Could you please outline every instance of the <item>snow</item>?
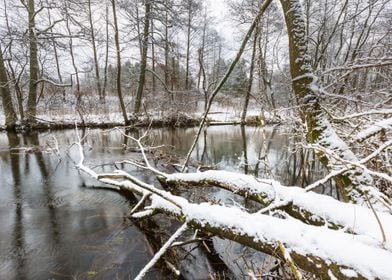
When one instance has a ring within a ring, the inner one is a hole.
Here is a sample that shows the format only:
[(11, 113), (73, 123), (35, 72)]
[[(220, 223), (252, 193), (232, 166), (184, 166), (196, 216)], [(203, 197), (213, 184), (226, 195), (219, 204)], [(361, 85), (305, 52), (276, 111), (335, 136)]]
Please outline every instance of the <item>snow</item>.
[[(282, 219), (256, 213), (251, 214), (235, 207), (230, 208), (222, 205), (211, 205), (207, 203), (196, 204), (188, 202), (185, 198), (173, 195), (169, 192), (158, 189), (141, 181), (125, 172), (117, 170), (113, 173), (103, 174), (98, 174), (82, 164), (84, 158), (81, 145), (79, 145), (81, 158), (78, 167), (90, 176), (115, 187), (129, 189), (144, 195), (151, 192), (151, 205), (147, 207), (141, 212), (142, 216), (146, 213), (153, 213), (155, 209), (159, 211), (163, 211), (170, 215), (180, 216), (190, 224), (200, 226), (208, 226), (219, 230), (226, 229), (239, 236), (252, 239), (261, 248), (266, 244), (273, 248), (280, 241), (289, 252), (312, 258), (320, 258), (328, 264), (336, 264), (344, 269), (345, 275), (352, 275), (356, 272), (369, 279), (391, 279), (392, 271), (392, 252), (383, 248), (371, 239), (362, 235), (349, 234), (339, 230), (332, 230), (326, 227), (311, 226), (293, 218), (289, 219)], [(345, 219), (351, 215), (359, 217), (351, 218), (351, 227), (357, 230), (361, 227), (364, 232), (368, 227), (371, 235), (375, 226), (370, 219), (366, 221), (366, 215), (370, 210), (349, 204), (343, 204), (354, 208), (354, 213), (338, 207), (342, 202), (335, 201), (330, 197), (328, 202), (313, 198), (312, 196), (322, 196), (312, 193), (304, 193), (304, 190), (294, 187), (290, 188), (281, 186), (278, 182), (271, 180), (259, 180), (250, 176), (221, 171), (208, 171), (203, 173), (167, 175), (175, 179), (186, 175), (193, 180), (199, 180), (209, 174), (227, 183), (233, 182), (240, 186), (254, 192), (262, 190), (266, 192), (270, 198), (282, 200), (291, 199), (300, 205), (314, 206), (315, 210), (327, 206), (324, 217), (331, 213)], [(384, 225), (387, 236), (391, 236), (389, 227), (392, 223), (384, 220), (384, 213), (378, 213)], [(119, 181), (115, 179), (125, 178), (126, 180)], [(389, 242), (385, 247), (390, 247)], [(365, 223), (361, 224), (364, 219)]]
[(369, 126), (365, 129), (361, 131), (356, 135), (354, 139), (358, 141), (361, 141), (374, 135), (384, 129), (387, 130), (391, 130), (392, 128), (392, 118), (389, 118), (382, 120), (375, 123)]
[[(237, 208), (233, 208), (217, 205), (211, 205), (207, 203), (196, 204), (190, 203), (182, 203), (182, 215), (190, 222), (196, 223), (202, 226), (207, 225), (214, 228), (223, 229), (229, 229), (238, 235), (253, 238), (254, 242), (266, 243), (274, 247), (278, 240), (283, 243), (286, 248), (302, 255), (318, 257), (328, 262), (335, 263), (339, 265), (352, 268), (365, 277), (369, 279), (391, 279), (392, 271), (392, 253), (386, 250), (381, 249), (368, 244), (362, 240), (361, 236), (357, 236), (338, 231), (331, 230), (327, 228), (307, 225), (294, 219), (285, 220), (265, 215), (247, 213)], [(159, 203), (158, 206), (153, 198), (152, 207), (157, 207), (166, 210), (170, 212), (170, 208), (166, 209), (165, 204)]]
[[(279, 182), (269, 179), (258, 179), (252, 176), (225, 171), (210, 170), (202, 173), (182, 173), (167, 175), (167, 181), (174, 181), (191, 182), (204, 181), (217, 182), (222, 185), (230, 185), (239, 190), (243, 190), (251, 194), (259, 194), (266, 197), (270, 202), (279, 203), (283, 202), (287, 204), (290, 202), (295, 206), (314, 214), (316, 219), (325, 219), (334, 224), (344, 226), (346, 230), (370, 237), (379, 244), (383, 241), (379, 225), (372, 211), (366, 207), (350, 203), (341, 202), (331, 197), (311, 192), (306, 192), (304, 188), (282, 186)], [(392, 216), (386, 213), (380, 212), (376, 212), (381, 222), (386, 236), (392, 236)], [(387, 239), (385, 246), (392, 251), (392, 240)]]
[(373, 110), (357, 113), (352, 114), (348, 115), (344, 115), (343, 117), (336, 117), (335, 115), (334, 119), (341, 120), (356, 118), (369, 115), (378, 115), (380, 114), (385, 115), (392, 114), (392, 109), (376, 109), (378, 110)]
[(354, 270), (350, 269), (341, 269), (342, 275), (343, 273), (346, 277), (350, 277), (353, 278), (358, 277), (358, 275)]
[[(98, 123), (96, 124), (105, 123), (122, 123), (125, 121), (124, 120), (121, 113), (119, 112), (114, 112), (116, 113), (98, 114), (86, 114), (83, 116), (86, 123)], [(71, 123), (82, 121), (77, 113), (73, 114), (46, 114), (38, 115), (37, 118), (43, 120), (45, 120), (51, 122), (58, 122)]]
[[(358, 204), (366, 204), (366, 203), (360, 192), (368, 194), (370, 201), (377, 210), (382, 211), (390, 211), (382, 202), (384, 195), (374, 187), (372, 177), (364, 170), (356, 168), (356, 169), (347, 172), (353, 186), (349, 193), (351, 198)], [(317, 127), (316, 129), (320, 131), (320, 135), (317, 144), (333, 152), (342, 159), (350, 162), (357, 163), (358, 159), (347, 145), (336, 133), (323, 112), (317, 120)], [(328, 157), (329, 165), (335, 170), (343, 168), (343, 163), (333, 157)]]
[[(224, 123), (227, 122), (240, 122), (243, 100), (239, 98), (232, 98), (232, 104), (226, 104), (228, 101), (224, 101), (224, 106), (218, 102), (216, 102), (212, 105), (211, 112), (208, 116), (210, 122)], [(90, 112), (84, 112), (83, 115), (84, 121), (89, 124), (113, 124), (122, 125), (124, 121), (122, 113), (115, 110), (107, 110), (107, 112), (101, 112), (94, 109), (94, 113)], [(70, 113), (66, 113), (47, 110), (46, 112), (37, 115), (37, 120), (48, 123), (52, 122), (68, 124), (73, 124), (76, 122), (81, 122), (80, 115), (76, 112)], [(249, 117), (256, 116), (260, 116), (262, 112), (259, 106), (252, 103), (248, 107), (247, 116)], [(201, 118), (203, 114), (204, 105), (201, 101), (197, 112), (183, 112), (193, 118)], [(263, 112), (266, 121), (275, 121), (276, 119), (275, 115), (269, 112)], [(159, 119), (163, 117), (157, 112), (151, 112), (148, 117)], [(5, 124), (4, 114), (0, 111), (0, 126), (4, 126)], [(284, 118), (285, 114), (279, 114), (279, 118)]]
[(338, 280), (334, 275), (332, 271), (330, 270), (328, 270), (328, 276), (329, 276), (331, 280)]
[(185, 223), (176, 231), (160, 249), (154, 256), (150, 261), (139, 273), (134, 279), (139, 280), (143, 279), (145, 275), (148, 271), (150, 269), (157, 263), (160, 258), (169, 248), (173, 243), (187, 228), (187, 224)]

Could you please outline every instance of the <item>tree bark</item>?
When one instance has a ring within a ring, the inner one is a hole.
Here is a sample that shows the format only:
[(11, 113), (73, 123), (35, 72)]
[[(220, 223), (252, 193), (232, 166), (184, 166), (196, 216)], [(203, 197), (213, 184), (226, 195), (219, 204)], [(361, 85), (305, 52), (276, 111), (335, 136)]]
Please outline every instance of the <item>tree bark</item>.
[[(97, 174), (83, 164), (83, 155), (78, 167), (92, 177), (106, 184), (110, 188), (117, 191), (131, 192), (139, 195), (148, 196), (151, 204), (133, 218), (149, 217), (156, 214), (162, 213), (175, 218), (180, 221), (185, 221), (193, 228), (208, 232), (214, 235), (234, 241), (251, 248), (286, 260), (283, 250), (277, 250), (277, 243), (288, 250), (290, 258), (298, 267), (324, 279), (328, 279), (333, 276), (339, 279), (363, 279), (370, 274), (381, 279), (388, 275), (389, 267), (385, 267), (375, 259), (360, 262), (359, 264), (352, 260), (352, 253), (338, 250), (329, 243), (333, 240), (340, 244), (349, 243), (350, 248), (361, 254), (368, 254), (387, 259), (392, 258), (391, 252), (359, 238), (354, 238), (353, 234), (304, 224), (294, 219), (284, 219), (256, 213), (251, 214), (237, 208), (205, 203), (198, 204), (192, 203), (181, 197), (159, 189), (152, 185), (145, 183), (123, 171), (113, 173)], [(352, 277), (346, 275), (347, 268), (356, 271), (356, 276)], [(286, 232), (290, 227), (291, 233)], [(253, 227), (249, 222), (253, 221)]]
[(256, 25), (255, 31), (253, 44), (252, 51), (251, 61), (249, 73), (249, 77), (247, 89), (245, 97), (243, 109), (241, 115), (241, 123), (245, 125), (247, 112), (252, 88), (254, 72), (255, 58), (256, 54), (257, 40), (259, 32), (259, 29)]
[[(280, 0), (285, 18), (289, 42), (289, 47), (290, 69), (292, 80), (292, 87), (300, 107), (300, 114), (303, 122), (306, 126), (307, 130), (307, 139), (308, 143), (317, 144), (326, 149), (334, 152), (338, 156), (343, 159), (351, 161), (357, 161), (358, 159), (343, 140), (339, 138), (321, 108), (319, 101), (319, 86), (317, 80), (312, 71), (310, 57), (307, 50), (308, 46), (306, 28), (301, 4), (299, 0)], [(352, 201), (356, 203), (372, 203), (380, 210), (391, 211), (391, 204), (390, 200), (373, 186), (373, 181), (369, 174), (360, 169), (356, 169), (334, 178), (342, 194), (345, 201)], [(339, 166), (342, 163), (332, 158), (328, 158), (325, 153), (320, 153), (319, 157), (321, 161), (327, 168), (332, 169)]]
[[(51, 40), (51, 41), (54, 52), (55, 61), (56, 65), (57, 74), (59, 81), (60, 84), (63, 84), (63, 80), (62, 78), (60, 66), (58, 54), (57, 48), (56, 41), (53, 37)], [(66, 91), (64, 87), (61, 87), (63, 98), (64, 103), (66, 100)], [(48, 10), (48, 16), (49, 24), (52, 25), (51, 16), (50, 10)]]
[(129, 125), (129, 122), (124, 102), (122, 93), (121, 84), (121, 52), (119, 38), (119, 33), (117, 20), (116, 5), (115, 0), (111, 0), (112, 4), (113, 16), (114, 25), (115, 33), (116, 57), (117, 55), (117, 76), (116, 80), (117, 92), (125, 125)]
[[(151, 61), (152, 66), (152, 70), (155, 74), (156, 72), (156, 65), (155, 48), (155, 42), (153, 37), (154, 35), (154, 23), (152, 18), (151, 20), (151, 32), (152, 36), (151, 47), (151, 51), (152, 63)], [(155, 95), (156, 91), (156, 76), (154, 75), (152, 75), (152, 91)]]
[(38, 53), (37, 38), (35, 32), (36, 32), (35, 27), (35, 16), (36, 16), (34, 0), (28, 0), (28, 12), (29, 22), (28, 26), (29, 40), (30, 67), (29, 90), (29, 94), (27, 104), (27, 121), (31, 123), (36, 122), (37, 104), (37, 85), (39, 72), (38, 57)]
[(106, 2), (105, 11), (106, 19), (105, 28), (106, 38), (105, 53), (104, 72), (104, 79), (103, 83), (102, 92), (103, 101), (105, 104), (107, 85), (108, 71), (109, 51), (109, 11), (108, 2)]
[(1, 47), (0, 45), (0, 90), (1, 92), (3, 109), (5, 117), (5, 124), (7, 129), (13, 129), (15, 126), (17, 120), (17, 116), (15, 111), (13, 105), (12, 99), (9, 87), (7, 75)]
[(92, 42), (93, 55), (95, 72), (96, 84), (99, 97), (102, 102), (103, 100), (102, 91), (101, 86), (99, 68), (99, 66), (97, 54), (96, 41), (95, 35), (94, 26), (92, 18), (91, 1), (92, 0), (87, 0), (88, 6), (88, 16), (90, 28), (91, 44)]
[(169, 6), (169, 1), (167, 0), (165, 2), (165, 8), (166, 6), (165, 13), (165, 20), (164, 33), (165, 39), (164, 37), (165, 42), (164, 53), (165, 65), (164, 74), (165, 80), (165, 84), (168, 85), (169, 80), (168, 76), (170, 67), (169, 66), (169, 39), (168, 35), (169, 23), (169, 12), (168, 14), (169, 9), (168, 4)]
[(143, 92), (144, 87), (146, 70), (147, 62), (148, 40), (149, 34), (149, 29), (151, 8), (151, 4), (150, 0), (146, 0), (145, 5), (145, 15), (144, 24), (142, 48), (142, 55), (141, 59), (140, 68), (139, 78), (137, 92), (134, 104), (134, 113), (137, 118), (138, 113), (139, 115), (140, 110)]
[[(77, 102), (76, 105), (76, 110), (78, 111), (80, 106), (81, 100), (80, 82), (78, 70), (75, 59), (73, 44), (72, 34), (70, 26), (70, 19), (69, 8), (67, 3), (65, 3), (64, 6), (65, 14), (66, 18), (65, 23), (66, 21), (66, 26), (67, 32), (69, 36), (69, 49), (71, 58), (72, 66), (74, 70), (74, 74), (76, 79), (76, 94), (75, 92)], [(72, 76), (71, 74), (71, 79), (73, 79)]]
[(186, 64), (185, 83), (185, 90), (188, 90), (189, 88), (189, 69), (190, 53), (190, 49), (191, 31), (191, 26), (192, 8), (192, 0), (188, 0), (188, 12), (187, 31), (187, 38), (186, 57)]

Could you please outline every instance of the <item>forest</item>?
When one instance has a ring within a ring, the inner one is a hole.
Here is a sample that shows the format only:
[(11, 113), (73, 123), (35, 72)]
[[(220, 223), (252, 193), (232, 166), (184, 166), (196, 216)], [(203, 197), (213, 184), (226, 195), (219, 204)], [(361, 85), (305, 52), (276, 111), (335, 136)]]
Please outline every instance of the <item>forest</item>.
[(0, 225), (0, 279), (392, 279), (392, 0), (105, 0), (0, 0)]

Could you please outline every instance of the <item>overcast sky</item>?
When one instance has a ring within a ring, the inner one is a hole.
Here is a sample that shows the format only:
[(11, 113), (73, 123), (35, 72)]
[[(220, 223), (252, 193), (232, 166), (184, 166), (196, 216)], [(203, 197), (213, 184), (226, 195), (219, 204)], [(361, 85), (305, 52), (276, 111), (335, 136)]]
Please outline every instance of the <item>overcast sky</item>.
[(229, 14), (228, 4), (227, 6), (226, 0), (207, 0), (207, 4), (211, 15), (215, 17), (216, 21), (216, 29), (222, 37), (224, 37), (226, 44), (225, 48), (229, 51), (225, 56), (228, 58), (232, 55), (235, 50), (239, 45), (239, 41), (242, 39), (238, 35), (238, 30), (235, 29), (235, 24)]

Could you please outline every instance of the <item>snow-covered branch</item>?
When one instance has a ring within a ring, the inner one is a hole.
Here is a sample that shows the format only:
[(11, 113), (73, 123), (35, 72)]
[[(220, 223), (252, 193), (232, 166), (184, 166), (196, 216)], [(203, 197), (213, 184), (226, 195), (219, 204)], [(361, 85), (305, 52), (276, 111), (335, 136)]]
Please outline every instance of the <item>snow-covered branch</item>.
[(160, 249), (155, 255), (151, 261), (143, 268), (135, 278), (135, 280), (141, 280), (145, 275), (148, 271), (150, 269), (157, 263), (160, 258), (171, 246), (175, 241), (187, 228), (187, 223), (184, 223), (167, 241)]
[[(252, 176), (225, 171), (217, 171), (211, 170), (202, 173), (172, 174), (160, 179), (163, 184), (169, 186), (184, 186), (188, 187), (195, 186), (204, 186), (208, 187), (215, 186), (228, 190), (234, 193), (251, 199), (264, 205), (275, 204), (277, 209), (281, 209), (296, 218), (313, 225), (321, 225), (325, 224), (331, 228), (342, 228), (348, 232), (365, 235), (375, 239), (380, 244), (384, 242), (379, 226), (378, 222), (370, 208), (349, 203), (342, 202), (325, 195), (315, 193), (302, 188), (282, 186), (279, 182), (269, 179), (259, 179)], [(387, 235), (392, 236), (392, 215), (387, 213), (377, 212), (385, 231)], [(392, 240), (386, 240), (386, 246), (392, 251)]]
[(357, 141), (363, 141), (372, 136), (384, 130), (391, 130), (392, 128), (392, 118), (388, 118), (383, 120), (378, 121), (373, 124), (369, 126), (365, 129), (359, 132), (354, 138)]
[[(338, 201), (330, 197), (295, 187), (286, 187), (273, 180), (264, 180), (245, 175), (221, 171), (209, 171), (201, 173), (169, 175), (159, 171), (160, 180), (165, 184), (183, 185), (187, 186), (201, 184), (218, 186), (240, 195), (248, 197), (264, 205), (275, 203), (279, 209), (289, 214), (291, 218), (287, 219), (271, 216), (269, 212), (259, 213), (249, 213), (244, 209), (206, 203), (193, 203), (184, 198), (159, 189), (153, 185), (145, 183), (126, 172), (119, 170), (110, 173), (98, 174), (85, 165), (82, 145), (79, 138), (78, 146), (80, 154), (79, 169), (97, 180), (118, 190), (125, 190), (142, 196), (142, 202), (133, 209), (141, 211), (131, 215), (137, 218), (145, 218), (157, 213), (163, 213), (184, 222), (189, 227), (238, 242), (241, 244), (281, 258), (290, 264), (295, 264), (292, 269), (300, 268), (316, 275), (331, 275), (340, 279), (355, 278), (383, 279), (392, 274), (392, 268), (389, 264), (392, 260), (392, 244), (389, 237), (392, 236), (392, 215), (357, 205)], [(152, 265), (173, 243), (178, 234), (174, 234), (151, 262)], [(381, 234), (379, 224), (383, 224)], [(147, 271), (151, 265), (141, 271)], [(342, 248), (351, 248), (343, 251)]]
[[(270, 254), (275, 254), (282, 256), (280, 252), (275, 249), (279, 240), (290, 252), (291, 258), (299, 267), (315, 274), (324, 273), (331, 273), (337, 277), (342, 279), (346, 278), (345, 273), (347, 269), (351, 272), (355, 272), (359, 276), (371, 279), (378, 278), (382, 279), (392, 274), (392, 268), (389, 264), (392, 259), (392, 253), (388, 250), (382, 248), (375, 239), (362, 235), (355, 235), (329, 229), (325, 227), (311, 226), (294, 219), (286, 220), (265, 215), (247, 213), (240, 209), (206, 203), (197, 204), (189, 202), (183, 198), (176, 196), (164, 191), (160, 191), (162, 195), (151, 194), (151, 205), (146, 209), (162, 212), (182, 220), (186, 220), (189, 226), (203, 230)], [(349, 216), (358, 215), (357, 227), (358, 221), (363, 220), (360, 216), (366, 209), (351, 205), (351, 212), (336, 211), (335, 215), (339, 213)], [(143, 185), (135, 186), (127, 181), (116, 181), (118, 185), (131, 190), (138, 188), (144, 189)], [(172, 202), (168, 201), (163, 197), (168, 197), (182, 208), (174, 207)], [(88, 168), (84, 166), (79, 166), (89, 174)], [(343, 246), (351, 250), (340, 250)], [(325, 204), (318, 202), (318, 206)], [(368, 229), (372, 227), (367, 224)], [(99, 180), (104, 183), (104, 179)], [(369, 258), (364, 258), (365, 254)], [(336, 207), (332, 204), (331, 208)]]

